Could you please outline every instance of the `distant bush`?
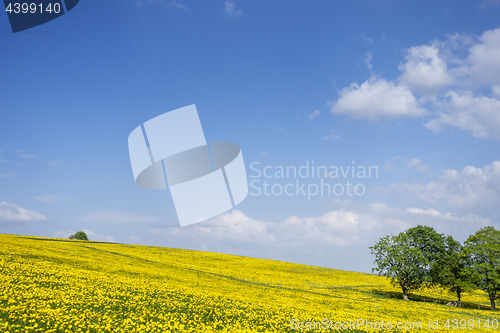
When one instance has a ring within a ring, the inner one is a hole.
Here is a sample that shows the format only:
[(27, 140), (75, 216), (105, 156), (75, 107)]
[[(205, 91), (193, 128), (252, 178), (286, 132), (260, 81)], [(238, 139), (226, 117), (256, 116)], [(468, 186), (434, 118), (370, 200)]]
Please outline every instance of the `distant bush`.
[(82, 231), (79, 231), (73, 235), (69, 236), (69, 239), (84, 240), (89, 240), (86, 234)]

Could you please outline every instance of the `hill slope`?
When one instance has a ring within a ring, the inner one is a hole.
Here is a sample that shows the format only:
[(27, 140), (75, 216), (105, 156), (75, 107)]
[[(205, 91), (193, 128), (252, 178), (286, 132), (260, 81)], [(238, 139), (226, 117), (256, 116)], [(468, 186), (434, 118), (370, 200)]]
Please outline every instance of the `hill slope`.
[[(429, 322), (438, 320), (439, 331), (447, 330), (444, 326), (447, 320), (451, 331), (456, 318), (459, 329), (464, 322), (469, 331), (499, 331), (493, 327), (499, 322), (497, 314), (486, 310), (489, 304), (486, 296), (479, 292), (464, 296), (469, 308), (457, 309), (442, 305), (453, 298), (441, 289), (410, 296), (415, 301), (403, 302), (399, 291), (391, 286), (386, 278), (372, 275), (259, 259), (204, 252), (164, 248), (6, 235), (0, 235), (0, 331), (11, 332), (229, 332), (279, 332), (292, 331), (323, 332), (340, 331), (364, 332), (387, 331), (408, 331), (437, 332), (428, 328)], [(399, 322), (407, 325), (408, 330), (396, 328)], [(489, 330), (483, 326), (488, 322)]]

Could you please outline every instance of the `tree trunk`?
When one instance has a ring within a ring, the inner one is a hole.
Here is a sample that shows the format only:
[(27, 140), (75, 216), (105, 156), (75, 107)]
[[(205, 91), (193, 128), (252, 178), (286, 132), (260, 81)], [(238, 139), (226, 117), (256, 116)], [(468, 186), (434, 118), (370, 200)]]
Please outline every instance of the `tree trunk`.
[(405, 301), (409, 301), (407, 292), (407, 288), (404, 286), (400, 286), (402, 287), (403, 295), (403, 300)]
[(492, 311), (496, 311), (495, 298), (490, 296), (491, 308)]
[(457, 295), (457, 307), (461, 307), (461, 291), (459, 289), (456, 291)]

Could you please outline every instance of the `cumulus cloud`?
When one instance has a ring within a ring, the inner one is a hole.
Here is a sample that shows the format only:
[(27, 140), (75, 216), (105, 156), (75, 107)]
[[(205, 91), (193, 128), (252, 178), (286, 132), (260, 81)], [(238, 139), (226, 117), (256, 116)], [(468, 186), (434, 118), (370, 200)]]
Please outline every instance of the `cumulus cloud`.
[(203, 234), (208, 234), (212, 237), (219, 240), (224, 239), (242, 242), (255, 242), (262, 243), (275, 242), (276, 240), (275, 235), (272, 234), (271, 230), (273, 226), (270, 224), (260, 220), (250, 218), (238, 210), (233, 210), (233, 211), (220, 215), (211, 220), (205, 225), (209, 226), (213, 225), (217, 228), (200, 228), (200, 232)]
[(100, 212), (90, 212), (86, 214), (79, 218), (80, 221), (87, 222), (110, 223), (146, 223), (157, 222), (163, 219), (155, 216), (147, 215), (143, 215), (112, 211), (102, 211)]
[(405, 58), (406, 62), (400, 65), (399, 69), (402, 73), (400, 79), (402, 84), (406, 85), (413, 91), (426, 96), (433, 96), (439, 92), (443, 88), (452, 84), (453, 80), (448, 72), (446, 63), (439, 55), (439, 48), (435, 45), (423, 45), (410, 48)]
[(81, 231), (85, 232), (85, 233), (89, 239), (90, 240), (94, 241), (111, 242), (115, 242), (115, 238), (113, 236), (98, 234), (92, 231), (87, 229), (84, 229)]
[[(475, 137), (486, 139), (500, 140), (500, 90), (499, 86), (500, 82), (500, 29), (486, 31), (478, 38), (456, 35), (450, 37), (450, 41), (441, 43), (441, 48), (454, 67), (452, 71), (456, 85), (450, 87), (449, 91), (444, 93), (438, 106), (439, 112), (437, 118), (432, 119), (426, 123), (425, 127), (435, 132), (442, 131), (447, 127), (453, 127), (468, 132)], [(484, 87), (491, 88), (491, 96), (485, 96), (477, 92)]]
[[(264, 220), (251, 217), (238, 210), (233, 210), (207, 221), (186, 228), (174, 227), (162, 228), (158, 226), (151, 227), (141, 238), (147, 241), (153, 238), (165, 241), (165, 246), (242, 255), (248, 255), (277, 260), (289, 260), (331, 267), (347, 267), (366, 270), (372, 259), (369, 255), (368, 247), (374, 245), (381, 237), (391, 234), (395, 234), (418, 225), (428, 225), (440, 233), (451, 235), (457, 240), (464, 241), (467, 237), (486, 225), (495, 225), (496, 219), (486, 214), (478, 207), (473, 211), (464, 211), (457, 207), (459, 203), (449, 209), (443, 208), (439, 200), (427, 199), (423, 201), (413, 198), (412, 204), (404, 206), (390, 206), (381, 202), (365, 204), (359, 202), (331, 200), (336, 207), (316, 216), (300, 216), (294, 215), (275, 221)], [(428, 192), (423, 191), (422, 196), (432, 193), (440, 185), (432, 185)], [(445, 196), (445, 190), (440, 190), (439, 198)], [(454, 190), (448, 189), (449, 200)], [(435, 184), (447, 182), (437, 179)], [(474, 174), (473, 170), (467, 170), (466, 173)], [(339, 252), (340, 256), (331, 255)]]
[(20, 222), (39, 221), (43, 221), (47, 220), (47, 217), (35, 211), (25, 209), (12, 203), (0, 202), (0, 222)]
[(236, 210), (226, 213), (195, 227), (159, 229), (155, 232), (167, 233), (169, 239), (174, 239), (183, 244), (193, 242), (197, 244), (202, 242), (205, 249), (220, 248), (220, 244), (233, 244), (228, 249), (233, 252), (239, 248), (252, 248), (256, 246), (283, 252), (302, 254), (328, 249), (341, 249), (345, 252), (350, 248), (366, 248), (374, 244), (379, 238), (389, 234), (395, 234), (419, 224), (433, 227), (439, 232), (449, 234), (460, 239), (464, 239), (468, 236), (484, 226), (493, 224), (491, 218), (472, 213), (454, 212), (442, 212), (436, 208), (420, 207), (413, 206), (405, 209), (389, 206), (379, 201), (368, 205), (363, 205), (352, 203), (346, 203), (345, 207), (327, 212), (319, 216), (307, 217), (301, 217), (293, 215), (281, 221), (274, 222), (261, 220), (252, 218), (240, 211)]
[(402, 197), (406, 197), (418, 202), (424, 202), (428, 204), (441, 205), (448, 207), (453, 210), (494, 218), (498, 217), (498, 202), (500, 202), (500, 161), (496, 161), (483, 167), (466, 166), (463, 170), (445, 169), (438, 178), (427, 183), (396, 183), (391, 185), (389, 192)]
[(228, 16), (233, 17), (237, 17), (242, 15), (242, 11), (241, 9), (237, 10), (234, 2), (226, 1), (225, 4), (225, 12)]
[[(407, 117), (430, 116), (424, 124), (427, 129), (437, 132), (452, 127), (465, 131), (478, 138), (500, 140), (500, 29), (486, 31), (479, 36), (462, 35), (458, 34), (448, 36), (442, 41), (434, 41), (429, 44), (415, 46), (408, 49), (404, 61), (397, 66), (401, 74), (393, 81), (373, 76), (360, 85), (354, 83), (340, 90), (338, 101), (330, 102), (332, 114), (343, 114), (355, 119), (376, 120)], [(370, 69), (371, 62), (367, 61)]]
[(362, 234), (374, 228), (372, 224), (368, 221), (360, 221), (360, 215), (351, 211), (339, 210), (328, 212), (318, 217), (312, 217), (300, 218), (293, 215), (278, 225), (281, 232), (286, 238), (288, 242), (297, 243), (316, 243), (340, 246), (347, 246), (361, 243)]
[(332, 114), (344, 114), (355, 119), (377, 120), (384, 119), (394, 119), (402, 117), (417, 117), (426, 114), (426, 110), (418, 105), (417, 101), (410, 90), (405, 86), (396, 84), (385, 79), (372, 76), (370, 79), (359, 85), (355, 83), (341, 90), (339, 99), (335, 102), (329, 102)]
[(471, 77), (483, 85), (497, 84), (500, 83), (500, 28), (498, 29), (485, 31), (478, 40), (480, 41), (470, 47), (466, 65), (468, 68)]
[(475, 97), (472, 93), (468, 92), (462, 94), (451, 91), (445, 95), (448, 99), (444, 111), (440, 113), (438, 118), (433, 119), (426, 123), (425, 127), (435, 132), (441, 131), (447, 126), (455, 127), (468, 132), (474, 137), (500, 140), (500, 101), (499, 99), (482, 96)]
[(178, 237), (186, 237), (203, 236), (204, 240), (234, 241), (240, 244), (251, 244), (272, 245), (279, 248), (285, 248), (292, 244), (299, 246), (315, 244), (317, 245), (348, 246), (361, 243), (360, 235), (373, 229), (375, 225), (371, 219), (362, 219), (360, 215), (351, 211), (341, 209), (329, 212), (318, 217), (303, 217), (291, 216), (283, 221), (277, 222), (264, 221), (251, 218), (240, 211), (234, 210), (202, 223), (199, 227), (176, 229), (167, 231)]

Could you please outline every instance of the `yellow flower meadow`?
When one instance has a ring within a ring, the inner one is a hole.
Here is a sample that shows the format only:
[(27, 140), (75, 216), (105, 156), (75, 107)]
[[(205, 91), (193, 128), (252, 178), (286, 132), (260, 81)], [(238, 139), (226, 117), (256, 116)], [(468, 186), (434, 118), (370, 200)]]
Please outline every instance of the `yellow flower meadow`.
[(392, 287), (386, 277), (252, 258), (177, 249), (6, 235), (0, 235), (0, 332), (234, 332), (439, 332), (443, 331), (500, 332), (499, 315), (488, 310), (490, 302), (484, 293), (477, 291), (464, 296), (465, 307), (460, 309), (445, 306), (454, 297), (441, 289), (428, 290), (411, 295), (412, 302), (402, 302), (400, 291)]

